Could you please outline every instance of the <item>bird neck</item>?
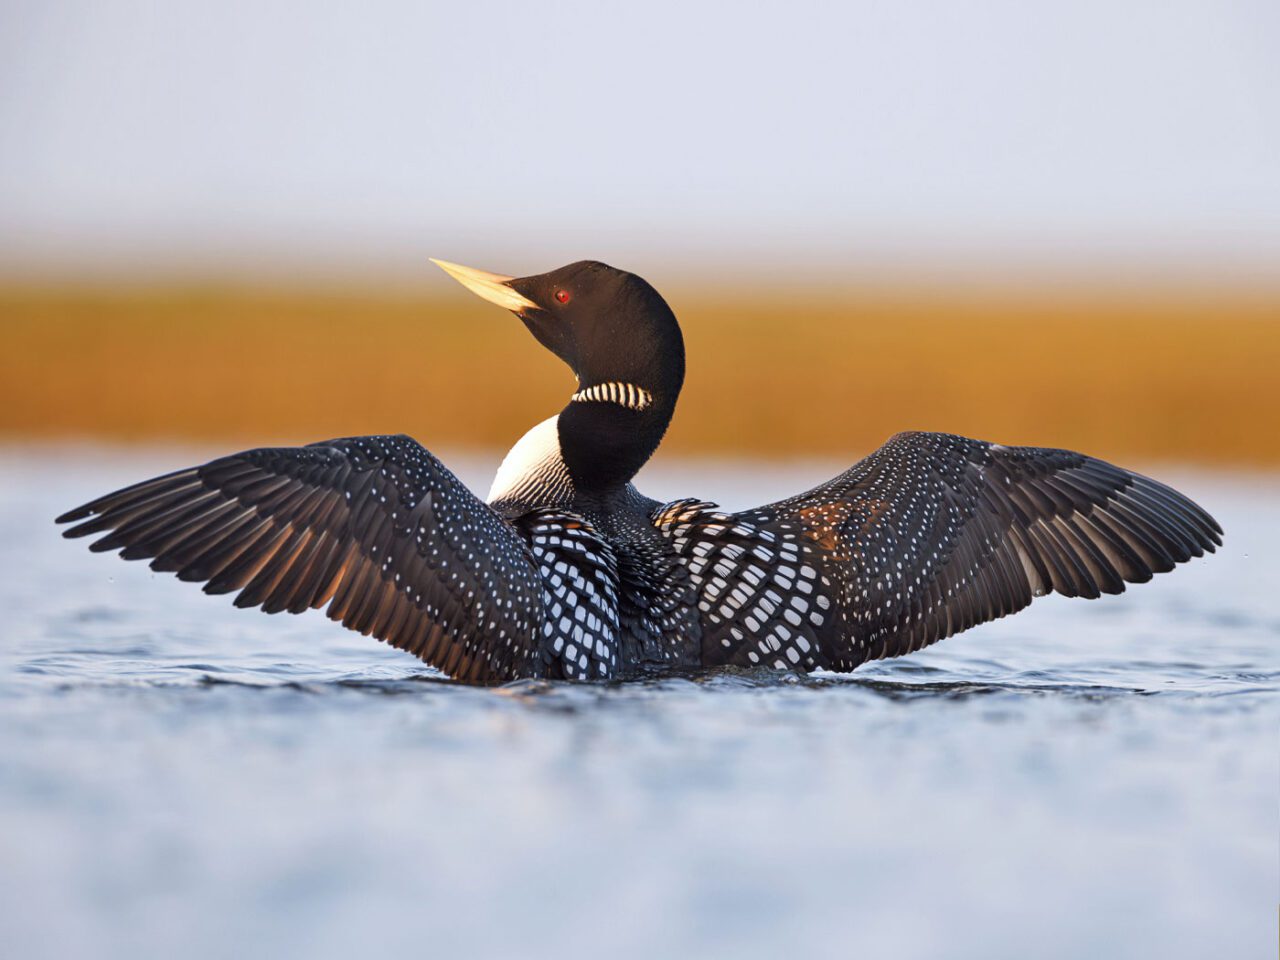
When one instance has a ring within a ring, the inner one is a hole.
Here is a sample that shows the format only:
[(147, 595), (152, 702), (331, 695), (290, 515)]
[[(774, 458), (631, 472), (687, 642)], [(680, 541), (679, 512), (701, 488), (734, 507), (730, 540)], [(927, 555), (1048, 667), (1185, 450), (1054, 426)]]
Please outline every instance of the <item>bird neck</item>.
[(683, 385), (685, 366), (683, 339), (673, 315), (666, 324), (655, 324), (645, 337), (616, 332), (608, 342), (596, 344), (583, 355), (591, 360), (589, 367), (575, 367), (580, 385), (558, 417), (558, 431), (563, 459), (576, 490), (585, 497), (605, 497), (625, 487), (655, 452), (670, 423)]
[(678, 391), (662, 391), (618, 381), (582, 387), (559, 414), (557, 426), (563, 462), (576, 490), (583, 494), (604, 495), (625, 486), (656, 451), (673, 416)]
[(654, 325), (649, 336), (638, 337), (612, 331), (610, 339), (590, 344), (581, 354), (590, 362), (580, 367), (573, 356), (566, 358), (578, 378), (578, 387), (560, 413), (530, 430), (508, 454), (498, 472), (489, 500), (504, 505), (566, 507), (580, 500), (606, 502), (626, 486), (657, 449), (672, 418), (683, 385), (685, 366), (683, 338), (674, 317), (668, 311), (666, 323)]
[(530, 429), (503, 459), (487, 498), (491, 504), (524, 507), (568, 507), (581, 498), (603, 500), (625, 487), (656, 450), (673, 415), (679, 390), (653, 390), (634, 384), (608, 381), (579, 388), (561, 412)]

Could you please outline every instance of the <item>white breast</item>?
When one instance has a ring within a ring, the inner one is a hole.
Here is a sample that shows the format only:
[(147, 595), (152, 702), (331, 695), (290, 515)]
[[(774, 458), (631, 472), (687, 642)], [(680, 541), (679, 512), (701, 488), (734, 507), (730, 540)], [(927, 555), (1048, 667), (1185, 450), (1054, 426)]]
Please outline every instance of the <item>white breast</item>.
[(557, 414), (540, 423), (527, 432), (508, 453), (499, 467), (488, 495), (488, 502), (500, 500), (519, 500), (533, 503), (550, 505), (572, 495), (572, 482), (561, 451)]

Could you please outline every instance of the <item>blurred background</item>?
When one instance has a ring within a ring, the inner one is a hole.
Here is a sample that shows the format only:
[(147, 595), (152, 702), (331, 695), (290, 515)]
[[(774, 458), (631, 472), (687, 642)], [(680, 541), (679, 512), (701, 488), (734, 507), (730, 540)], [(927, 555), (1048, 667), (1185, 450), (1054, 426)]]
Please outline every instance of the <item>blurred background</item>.
[(681, 455), (817, 456), (851, 460), (899, 429), (942, 429), (1006, 442), (1078, 447), (1111, 459), (1253, 466), (1280, 464), (1280, 441), (1263, 425), (1280, 356), (1280, 7), (1265, 0), (1044, 4), (794, 3), (772, 10), (666, 2), (607, 12), (596, 3), (171, 3), (9, 2), (0, 7), (0, 434), (11, 440), (197, 441), (231, 445), (306, 441), (350, 433), (407, 431), (432, 448), (502, 449), (563, 403), (572, 379), (513, 319), (465, 293), (426, 261), (432, 255), (519, 276), (582, 258), (602, 259), (645, 276), (667, 296), (685, 326), (690, 353), (688, 388), (665, 449)]

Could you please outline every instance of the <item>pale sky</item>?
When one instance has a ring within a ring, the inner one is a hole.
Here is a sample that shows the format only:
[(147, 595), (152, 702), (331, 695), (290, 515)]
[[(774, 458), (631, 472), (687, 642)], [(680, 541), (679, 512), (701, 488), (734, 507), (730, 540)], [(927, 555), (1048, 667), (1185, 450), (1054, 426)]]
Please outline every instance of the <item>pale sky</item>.
[(415, 270), (428, 255), (526, 273), (580, 257), (715, 270), (911, 261), (1076, 259), (1106, 264), (1184, 259), (1229, 267), (1280, 264), (1280, 2), (1195, 0), (952, 3), (941, 0), (778, 4), (413, 2), (314, 3), (93, 0), (0, 0), (0, 267), (214, 265), (221, 269)]

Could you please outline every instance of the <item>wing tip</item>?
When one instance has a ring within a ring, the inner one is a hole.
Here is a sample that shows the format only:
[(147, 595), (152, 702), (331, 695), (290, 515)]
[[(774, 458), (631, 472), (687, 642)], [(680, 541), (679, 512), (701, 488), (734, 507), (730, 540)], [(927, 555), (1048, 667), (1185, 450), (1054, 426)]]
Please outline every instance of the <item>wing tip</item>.
[[(88, 549), (93, 553), (106, 553), (121, 550), (127, 545), (114, 539), (114, 534), (110, 534), (88, 545)], [(76, 532), (74, 531), (68, 531), (68, 535)], [(76, 533), (77, 536), (83, 535)]]
[[(58, 525), (70, 523), (88, 518), (95, 513), (91, 505), (87, 504), (76, 507), (61, 514), (55, 518), (53, 522)], [(64, 536), (68, 536), (72, 535), (72, 531), (64, 531)]]

